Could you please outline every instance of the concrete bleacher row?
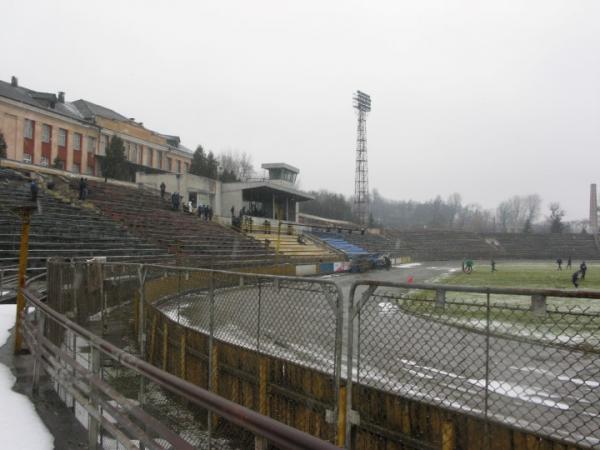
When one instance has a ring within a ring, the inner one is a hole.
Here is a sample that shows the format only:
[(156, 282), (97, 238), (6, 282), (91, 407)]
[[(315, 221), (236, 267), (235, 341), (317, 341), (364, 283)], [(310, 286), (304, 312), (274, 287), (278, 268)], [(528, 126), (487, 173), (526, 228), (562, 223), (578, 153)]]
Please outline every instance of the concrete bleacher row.
[(578, 259), (600, 259), (600, 252), (592, 235), (586, 234), (566, 234), (538, 233), (534, 234), (500, 233), (483, 234), (470, 232), (445, 230), (430, 230), (412, 231), (386, 230), (385, 234), (362, 233), (356, 230), (351, 233), (347, 230), (338, 231), (334, 229), (329, 231), (313, 231), (311, 235), (344, 252), (350, 257), (363, 253), (384, 253), (394, 257), (408, 256), (415, 260), (459, 260), (465, 258), (486, 259), (491, 258), (518, 259), (555, 259), (559, 257), (565, 259), (569, 256)]
[(349, 241), (350, 234), (335, 233), (335, 232), (330, 233), (317, 231), (312, 231), (311, 235), (321, 240), (331, 247), (340, 251), (347, 255), (350, 258), (363, 255), (367, 255), (371, 252), (362, 246), (354, 244)]
[(304, 233), (302, 227), (290, 222), (280, 222), (278, 226), (273, 225), (270, 221), (264, 220), (262, 224), (260, 219), (247, 217), (242, 218), (242, 231), (255, 239), (260, 241), (273, 250), (289, 258), (291, 262), (334, 262), (345, 260), (344, 253), (333, 248), (311, 235)]
[(409, 256), (414, 259), (425, 260), (440, 260), (470, 258), (483, 259), (491, 258), (520, 259), (555, 259), (559, 257), (565, 258), (569, 256), (580, 259), (595, 259), (600, 258), (600, 253), (593, 236), (588, 234), (564, 234), (542, 233), (529, 234), (511, 233), (494, 233), (482, 234), (469, 232), (428, 230), (418, 231), (401, 231), (387, 230), (386, 235), (389, 240), (403, 247)]
[[(275, 260), (275, 253), (263, 243), (215, 222), (205, 221), (194, 215), (172, 210), (169, 200), (171, 195), (166, 193), (164, 201), (157, 192), (138, 188), (132, 188), (93, 181), (88, 181), (88, 200), (108, 217), (123, 224), (132, 233), (174, 253), (181, 255), (198, 266), (216, 266), (256, 264), (272, 264)], [(78, 189), (78, 183), (74, 181), (70, 184), (75, 193)]]
[[(21, 231), (21, 219), (14, 212), (15, 208), (26, 206), (37, 206), (41, 208), (33, 213), (30, 226), (28, 267), (44, 267), (48, 257), (77, 258), (81, 257), (104, 256), (113, 261), (141, 261), (156, 262), (172, 258), (164, 249), (132, 235), (124, 228), (90, 209), (81, 208), (59, 200), (40, 186), (37, 205), (31, 202), (29, 178), (19, 172), (8, 169), (0, 169), (0, 267), (14, 267), (18, 262)], [(40, 185), (45, 183), (40, 179)]]

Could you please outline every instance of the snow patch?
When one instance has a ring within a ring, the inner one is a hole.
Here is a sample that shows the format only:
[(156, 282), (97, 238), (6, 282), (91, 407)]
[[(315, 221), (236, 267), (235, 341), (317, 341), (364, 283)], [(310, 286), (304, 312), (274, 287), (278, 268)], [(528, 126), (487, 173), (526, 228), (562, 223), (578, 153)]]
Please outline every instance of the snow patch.
[(393, 267), (398, 268), (410, 268), (417, 267), (422, 265), (422, 263), (403, 263), (405, 264), (393, 265)]
[[(0, 363), (0, 396), (4, 414), (0, 414), (0, 448), (6, 449), (35, 450), (54, 449), (54, 438), (46, 428), (37, 414), (33, 405), (27, 397), (13, 391), (12, 387), (16, 380), (9, 368)], [(16, 313), (16, 305), (0, 305), (0, 346), (5, 344), (10, 334), (9, 331), (14, 325)]]
[[(552, 399), (557, 397), (541, 390), (533, 389), (502, 381), (489, 380), (488, 389), (495, 393), (513, 398), (564, 410), (568, 410), (570, 406), (564, 403)], [(479, 387), (485, 388), (486, 384), (486, 380), (482, 379), (477, 380), (473, 379), (469, 379), (466, 381)]]

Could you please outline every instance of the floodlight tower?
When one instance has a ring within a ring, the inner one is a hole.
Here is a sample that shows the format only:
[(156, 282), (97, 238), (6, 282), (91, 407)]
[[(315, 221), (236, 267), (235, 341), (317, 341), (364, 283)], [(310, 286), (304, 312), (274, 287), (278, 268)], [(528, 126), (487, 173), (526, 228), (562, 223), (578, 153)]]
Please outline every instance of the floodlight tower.
[(356, 160), (355, 173), (355, 187), (354, 206), (359, 222), (363, 225), (367, 225), (369, 217), (369, 197), (368, 174), (367, 149), (366, 120), (367, 115), (371, 110), (371, 101), (370, 96), (360, 91), (356, 91), (353, 97), (353, 106), (357, 111), (358, 115), (357, 134)]

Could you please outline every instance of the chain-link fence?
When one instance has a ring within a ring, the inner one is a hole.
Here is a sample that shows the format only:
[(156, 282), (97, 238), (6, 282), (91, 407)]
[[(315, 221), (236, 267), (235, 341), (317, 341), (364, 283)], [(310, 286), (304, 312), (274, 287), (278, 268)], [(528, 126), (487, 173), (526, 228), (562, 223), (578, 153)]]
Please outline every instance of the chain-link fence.
[[(337, 286), (324, 280), (155, 265), (58, 263), (48, 266), (48, 305), (100, 336), (183, 380), (326, 441), (357, 449), (396, 448), (467, 449), (600, 448), (600, 292), (582, 291), (480, 288), (376, 282), (355, 282), (346, 306)], [(132, 369), (109, 357), (99, 361), (101, 377), (123, 397), (134, 400), (140, 407), (196, 448), (263, 448), (253, 432), (169, 392), (153, 380), (140, 378)], [(89, 344), (59, 325), (48, 323), (44, 326), (51, 341), (88, 367), (93, 367)], [(287, 272), (285, 267), (269, 267), (261, 270)]]
[[(48, 266), (48, 305), (122, 349), (139, 355), (156, 366), (196, 385), (253, 410), (330, 442), (336, 441), (339, 394), (343, 304), (340, 292), (333, 283), (318, 280), (154, 265), (124, 264), (69, 263), (55, 261)], [(109, 385), (126, 398), (133, 399), (153, 416), (197, 448), (255, 448), (255, 433), (221, 417), (176, 398), (151, 381), (143, 379), (124, 365), (105, 359), (100, 362), (100, 372)], [(50, 340), (90, 368), (89, 346), (60, 325), (49, 321), (45, 330)], [(78, 403), (57, 383), (57, 389), (68, 404), (74, 406)], [(285, 266), (261, 268), (251, 267), (251, 271), (288, 272)]]
[[(158, 308), (160, 315), (153, 312), (145, 315), (149, 332), (145, 346), (149, 360), (222, 396), (328, 441), (335, 442), (341, 365), (342, 319), (343, 307), (341, 294), (333, 283), (319, 280), (191, 269), (176, 269), (158, 266), (146, 266), (144, 270), (145, 304)], [(232, 428), (220, 423), (223, 434), (232, 435)]]
[[(376, 435), (391, 442), (401, 442), (409, 448), (440, 444), (445, 448), (522, 448), (515, 443), (519, 439), (535, 441), (540, 448), (552, 448), (553, 443), (562, 442), (588, 448), (600, 448), (600, 293), (511, 289), (482, 289), (462, 287), (365, 282), (354, 285), (349, 312), (350, 359), (354, 362), (347, 377), (352, 377), (351, 405), (360, 415), (360, 426), (348, 429), (348, 437), (354, 440), (357, 448), (374, 448), (367, 443)], [(382, 403), (379, 411), (373, 411), (374, 399)], [(398, 396), (406, 401), (399, 403), (395, 401)], [(415, 402), (425, 406), (415, 409)]]

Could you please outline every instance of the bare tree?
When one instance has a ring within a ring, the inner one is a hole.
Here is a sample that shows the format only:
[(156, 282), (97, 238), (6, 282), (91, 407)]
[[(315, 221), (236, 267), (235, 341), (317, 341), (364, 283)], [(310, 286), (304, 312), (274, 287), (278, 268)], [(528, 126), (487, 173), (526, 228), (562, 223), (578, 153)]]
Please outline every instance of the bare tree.
[(520, 196), (516, 195), (500, 203), (497, 209), (497, 217), (503, 231), (508, 232), (513, 232), (530, 231), (533, 223), (537, 220), (540, 212), (541, 202), (541, 198), (536, 194), (525, 196)]
[(222, 171), (226, 171), (235, 175), (238, 180), (245, 180), (251, 177), (254, 171), (254, 169), (251, 156), (247, 153), (230, 150), (225, 150), (220, 154), (218, 158)]
[(560, 206), (559, 202), (553, 202), (549, 204), (550, 214), (548, 218), (550, 225), (550, 232), (555, 233), (562, 233), (565, 228), (565, 224), (563, 223), (563, 219), (565, 212)]

